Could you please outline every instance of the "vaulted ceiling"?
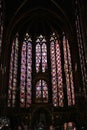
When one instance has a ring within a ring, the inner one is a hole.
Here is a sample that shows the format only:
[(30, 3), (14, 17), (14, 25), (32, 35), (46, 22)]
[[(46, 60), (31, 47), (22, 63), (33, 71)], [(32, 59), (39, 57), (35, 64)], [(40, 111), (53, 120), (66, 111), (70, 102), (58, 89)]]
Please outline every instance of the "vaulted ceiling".
[(27, 30), (30, 34), (34, 35), (38, 35), (42, 33), (44, 36), (44, 34), (47, 35), (51, 34), (54, 31), (56, 31), (61, 34), (63, 31), (67, 30), (68, 34), (69, 32), (73, 32), (74, 22), (74, 4), (73, 0), (66, 0), (68, 1), (62, 0), (42, 0), (44, 1), (38, 0), (14, 0), (16, 1), (8, 0), (10, 1), (5, 0), (5, 26), (7, 34), (7, 38), (18, 31), (20, 33), (24, 35), (24, 34)]

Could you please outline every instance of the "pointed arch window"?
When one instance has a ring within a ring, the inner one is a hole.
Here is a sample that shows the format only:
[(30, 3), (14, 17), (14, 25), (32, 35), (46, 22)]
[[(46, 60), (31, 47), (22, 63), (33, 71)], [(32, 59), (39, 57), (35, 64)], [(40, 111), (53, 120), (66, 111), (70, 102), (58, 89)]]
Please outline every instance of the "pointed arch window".
[(67, 91), (67, 95), (68, 105), (70, 106), (75, 104), (75, 100), (74, 89), (73, 76), (72, 71), (72, 67), (71, 58), (70, 49), (68, 41), (64, 35), (63, 37), (63, 44), (64, 58), (64, 68), (66, 81), (66, 85), (67, 89), (66, 87)]
[(39, 71), (44, 72), (46, 71), (47, 67), (47, 51), (46, 40), (45, 39), (41, 34), (38, 39), (37, 37), (36, 44), (36, 70), (37, 74)]
[(15, 39), (13, 41), (11, 54), (10, 63), (10, 69), (9, 80), (8, 95), (8, 107), (12, 107), (10, 106), (15, 107), (16, 103), (16, 97), (17, 83), (17, 76), (18, 62), (18, 55), (19, 45), (18, 38), (18, 34), (16, 34)]
[[(65, 78), (67, 95), (67, 104), (69, 106), (74, 105), (75, 103), (74, 86), (73, 80), (72, 67), (71, 57), (69, 44), (68, 41), (64, 35), (63, 38), (63, 42), (60, 42), (59, 38), (53, 33), (52, 37), (51, 35), (50, 43), (50, 47), (51, 63), (51, 67), (52, 83), (52, 95), (53, 93), (52, 97), (53, 103), (54, 106), (58, 106), (63, 107), (64, 105), (64, 100), (66, 100), (66, 99), (64, 99), (65, 92), (63, 86), (64, 88), (64, 78)], [(63, 50), (64, 58), (63, 58), (62, 54), (62, 50)], [(65, 73), (65, 77), (64, 77), (63, 73)], [(63, 48), (63, 49), (60, 48), (64, 47)], [(64, 62), (64, 66), (63, 64)]]
[(64, 106), (64, 101), (63, 103), (64, 98), (63, 91), (63, 82), (62, 78), (63, 80), (62, 74), (62, 70), (61, 59), (60, 44), (60, 40), (54, 35), (56, 34), (53, 34), (50, 40), (50, 47), (51, 61), (51, 67), (52, 81), (52, 85), (53, 99), (53, 105), (56, 106), (62, 106), (60, 107)]
[[(71, 58), (70, 47), (67, 39), (64, 34), (62, 40), (60, 40), (59, 36), (54, 33), (53, 34), (50, 39), (50, 50), (51, 72), (51, 77), (47, 70), (47, 67), (50, 71), (50, 67), (48, 66), (47, 65), (47, 43), (45, 39), (42, 35), (39, 36), (36, 41), (35, 52), (35, 65), (36, 71), (34, 70), (32, 70), (32, 41), (28, 33), (26, 33), (26, 35), (24, 39), (22, 44), (21, 51), (19, 51), (19, 45), (18, 36), (17, 34), (14, 40), (13, 40), (11, 56), (10, 63), (9, 85), (8, 90), (8, 106), (10, 107), (14, 107), (16, 106), (17, 90), (20, 89), (19, 94), (19, 103), (21, 108), (29, 108), (32, 102), (32, 96), (33, 88), (35, 91), (35, 102), (38, 103), (48, 103), (48, 85), (51, 90), (51, 86), (49, 86), (49, 83), (44, 80), (48, 74), (48, 78), (47, 80), (51, 81), (52, 87), (52, 101), (54, 106), (56, 106), (63, 107), (65, 102), (65, 97), (67, 100), (67, 105), (70, 106), (75, 104), (74, 85), (73, 79), (72, 64)], [(32, 73), (34, 72), (33, 82), (37, 75), (39, 78), (34, 87), (32, 87)], [(21, 56), (19, 58), (18, 56), (19, 52)], [(42, 76), (43, 78), (42, 80), (39, 76)], [(18, 60), (20, 60), (20, 63), (22, 64), (19, 64)], [(18, 69), (20, 66), (20, 72)], [(19, 76), (19, 78), (21, 79), (17, 80)], [(17, 73), (21, 72), (20, 73), (20, 74)], [(17, 86), (20, 85), (20, 87)], [(64, 86), (65, 84), (65, 88)], [(65, 91), (66, 89), (66, 93)]]
[(46, 81), (43, 80), (39, 80), (36, 84), (36, 102), (39, 103), (43, 102), (46, 103), (48, 102), (48, 86), (46, 82)]
[(20, 84), (20, 107), (30, 107), (31, 103), (31, 99), (32, 91), (31, 93), (32, 85), (32, 43), (31, 38), (30, 38), (28, 33), (27, 32), (22, 46), (21, 57), (21, 69)]
[(82, 33), (83, 32), (82, 28), (81, 23), (80, 13), (79, 4), (77, 0), (75, 0), (75, 5), (76, 6), (75, 9), (76, 7), (75, 12), (76, 21), (75, 19), (76, 29), (77, 38), (78, 46), (80, 61), (80, 62), (82, 77), (83, 86), (82, 89), (82, 94), (83, 92), (86, 98), (87, 95), (87, 74), (86, 59), (86, 54), (87, 52), (86, 47), (84, 43), (85, 43), (84, 40)]

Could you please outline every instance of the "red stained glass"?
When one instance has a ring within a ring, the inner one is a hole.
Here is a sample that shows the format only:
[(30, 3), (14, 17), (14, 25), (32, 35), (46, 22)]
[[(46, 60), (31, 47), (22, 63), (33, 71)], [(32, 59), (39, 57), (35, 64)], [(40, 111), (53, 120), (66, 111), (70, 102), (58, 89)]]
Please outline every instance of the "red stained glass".
[(65, 37), (64, 35), (63, 39), (63, 43), (64, 57), (64, 67), (66, 78), (67, 93), (68, 105), (70, 106), (75, 104), (74, 88), (73, 78), (72, 71), (72, 67), (71, 58), (70, 49), (68, 41)]
[(36, 102), (40, 103), (41, 102), (48, 102), (48, 88), (47, 83), (43, 80), (39, 80), (36, 84)]
[(41, 34), (38, 39), (36, 41), (37, 45), (36, 43), (36, 72), (39, 72), (41, 68), (42, 73), (43, 72), (45, 72), (47, 67), (47, 51), (46, 40), (45, 39)]
[(53, 34), (54, 35), (50, 38), (52, 39), (50, 45), (51, 60), (51, 67), (52, 81), (52, 85), (53, 99), (53, 105), (55, 106), (59, 106), (63, 107), (64, 104), (63, 103), (64, 96), (63, 95), (63, 87), (62, 74), (61, 59), (60, 45), (60, 41), (55, 38), (57, 37)]
[(15, 107), (16, 100), (16, 96), (17, 82), (17, 76), (18, 62), (18, 37), (17, 35), (13, 42), (12, 47), (11, 57), (10, 62), (10, 71), (9, 80), (8, 95), (8, 107), (12, 107), (10, 106)]
[(31, 103), (31, 99), (32, 93), (31, 95), (31, 90), (32, 82), (31, 84), (32, 80), (32, 47), (31, 40), (28, 34), (26, 34), (25, 39), (25, 41), (23, 42), (21, 54), (21, 70), (20, 85), (20, 106), (23, 107), (30, 107)]

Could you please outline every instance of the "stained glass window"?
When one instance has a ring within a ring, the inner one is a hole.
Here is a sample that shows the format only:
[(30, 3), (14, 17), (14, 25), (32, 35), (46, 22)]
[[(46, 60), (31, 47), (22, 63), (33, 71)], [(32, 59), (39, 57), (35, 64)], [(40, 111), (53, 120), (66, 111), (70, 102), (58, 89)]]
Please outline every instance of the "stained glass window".
[(41, 35), (37, 38), (36, 43), (36, 72), (43, 71), (41, 72), (45, 72), (47, 68), (47, 49), (46, 42), (45, 38)]
[(36, 84), (36, 102), (38, 103), (42, 102), (47, 103), (48, 101), (48, 87), (46, 81), (42, 80), (39, 80)]
[[(69, 44), (67, 39), (66, 39), (64, 35), (63, 40), (63, 46), (62, 46), (62, 42), (59, 40), (59, 36), (56, 36), (54, 32), (52, 36), (51, 37), (50, 42), (50, 46), (51, 62), (51, 67), (52, 83), (52, 95), (53, 93), (52, 97), (53, 103), (54, 106), (58, 106), (63, 107), (64, 105), (64, 93), (65, 93), (63, 88), (64, 84), (64, 78), (63, 73), (65, 72), (65, 76), (66, 86), (67, 95), (68, 105), (70, 105), (70, 106), (75, 104), (74, 88), (73, 78), (72, 69), (71, 57)], [(62, 52), (62, 48), (63, 47), (63, 50), (64, 58), (63, 60)], [(63, 62), (64, 60), (64, 66), (63, 64), (62, 60)], [(64, 72), (63, 71), (64, 69)]]
[(68, 105), (70, 106), (75, 104), (74, 88), (73, 78), (72, 71), (71, 57), (69, 44), (68, 41), (64, 35), (63, 37), (63, 43), (64, 57), (64, 68), (66, 80), (67, 93)]
[(64, 104), (63, 99), (64, 101), (63, 90), (63, 83), (62, 78), (63, 80), (62, 75), (62, 70), (61, 59), (60, 44), (60, 40), (54, 35), (56, 34), (53, 34), (50, 40), (51, 41), (50, 46), (51, 61), (51, 67), (52, 81), (52, 85), (53, 99), (53, 105), (56, 106), (61, 106), (61, 108)]
[(87, 85), (87, 73), (86, 64), (86, 60), (85, 55), (86, 51), (85, 48), (87, 47), (84, 47), (83, 37), (82, 36), (82, 31), (80, 17), (79, 12), (78, 1), (77, 0), (75, 1), (76, 5), (76, 13), (75, 11), (76, 15), (76, 22), (75, 20), (76, 28), (77, 38), (79, 53), (80, 61), (82, 76), (83, 86), (83, 90), (82, 90), (84, 93), (86, 97), (87, 95), (86, 91)]
[[(36, 42), (35, 51), (33, 54), (35, 53), (35, 65), (36, 70), (32, 69), (32, 59), (32, 41), (28, 33), (26, 33), (21, 47), (21, 51), (19, 51), (19, 43), (17, 34), (14, 40), (13, 40), (11, 56), (10, 63), (9, 85), (8, 90), (8, 106), (11, 107), (15, 107), (16, 103), (16, 98), (18, 89), (20, 89), (19, 94), (20, 100), (19, 98), (20, 103), (19, 103), (21, 108), (29, 108), (32, 102), (32, 99), (33, 87), (35, 91), (35, 102), (38, 103), (48, 103), (48, 85), (51, 90), (51, 86), (49, 86), (49, 82), (47, 82), (48, 80), (50, 81), (51, 79), (52, 87), (52, 101), (54, 106), (64, 107), (64, 100), (65, 95), (64, 88), (63, 88), (65, 83), (63, 82), (66, 82), (66, 88), (68, 104), (70, 106), (75, 104), (74, 87), (73, 79), (72, 66), (70, 50), (70, 47), (68, 41), (65, 36), (64, 34), (63, 39), (63, 41), (60, 40), (59, 36), (54, 33), (52, 35), (50, 39), (50, 45), (49, 43), (50, 48), (50, 52), (51, 70), (51, 76), (47, 73), (49, 72), (45, 70), (49, 69), (50, 70), (49, 66), (47, 66), (47, 43), (45, 38), (41, 35), (37, 38)], [(36, 82), (35, 86), (32, 87), (32, 81), (33, 83), (35, 78), (36, 78), (39, 77), (38, 81)], [(48, 74), (49, 76), (47, 77), (47, 81), (44, 80)], [(33, 80), (32, 79), (32, 74), (34, 71)], [(42, 76), (43, 78), (42, 80), (39, 76)], [(21, 86), (19, 87), (18, 88), (18, 83)], [(20, 83), (18, 79), (18, 78), (19, 77), (20, 79)], [(20, 55), (18, 58), (18, 54), (20, 53)], [(20, 64), (17, 63), (19, 63), (18, 60), (20, 60)], [(20, 67), (20, 70), (17, 69)], [(62, 55), (63, 53), (64, 55), (64, 56)], [(64, 73), (65, 75), (65, 76), (63, 75)], [(20, 71), (20, 75), (19, 73)]]
[(28, 33), (27, 32), (22, 46), (21, 57), (21, 69), (20, 84), (20, 106), (23, 107), (29, 107), (31, 103), (31, 97), (32, 91), (31, 93), (32, 86), (31, 81), (32, 83), (32, 48), (31, 39)]
[(8, 107), (13, 106), (11, 107), (15, 107), (16, 100), (16, 96), (17, 84), (17, 76), (18, 62), (18, 51), (19, 47), (17, 46), (19, 46), (18, 39), (18, 33), (13, 41), (12, 48), (10, 63), (10, 69), (9, 80), (8, 95)]

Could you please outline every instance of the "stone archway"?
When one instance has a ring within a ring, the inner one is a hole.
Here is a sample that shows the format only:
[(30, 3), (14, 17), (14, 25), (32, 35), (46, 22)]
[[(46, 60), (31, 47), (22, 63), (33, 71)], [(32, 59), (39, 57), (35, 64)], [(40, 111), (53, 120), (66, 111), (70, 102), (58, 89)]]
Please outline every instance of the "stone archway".
[(47, 129), (50, 125), (51, 123), (52, 125), (52, 118), (51, 111), (49, 109), (42, 106), (38, 107), (35, 109), (34, 110), (32, 113), (31, 122), (31, 126), (32, 128), (37, 130), (37, 129), (41, 128), (42, 129)]

